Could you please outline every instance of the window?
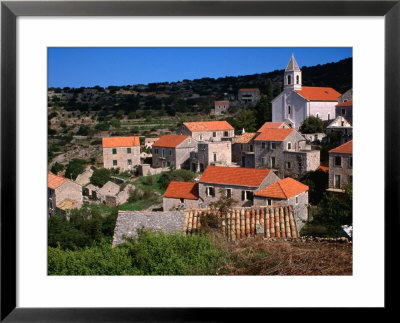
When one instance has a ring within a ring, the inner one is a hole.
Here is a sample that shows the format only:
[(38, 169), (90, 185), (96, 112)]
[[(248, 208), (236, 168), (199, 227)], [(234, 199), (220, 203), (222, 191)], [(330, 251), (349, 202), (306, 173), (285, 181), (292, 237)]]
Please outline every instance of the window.
[(341, 166), (341, 157), (339, 156), (335, 156), (335, 166)]
[(299, 75), (297, 75), (296, 78), (296, 84), (299, 84)]
[(262, 157), (261, 159), (261, 163), (264, 167), (266, 164), (266, 157)]
[(253, 152), (253, 145), (250, 145), (250, 152)]
[(341, 113), (343, 117), (344, 116), (346, 115), (346, 109), (341, 109)]
[(290, 85), (291, 83), (291, 75), (288, 75), (287, 78), (287, 84)]
[(276, 164), (275, 166), (275, 157), (271, 157), (271, 168), (275, 168)]
[(349, 157), (349, 168), (352, 168), (352, 157)]
[(170, 167), (171, 165), (169, 161), (167, 161), (167, 167)]
[(172, 156), (172, 149), (169, 149), (169, 156)]
[(267, 200), (267, 205), (272, 205), (272, 200), (270, 199)]
[(227, 188), (226, 191), (226, 197), (230, 198), (232, 195), (232, 189), (231, 188)]
[(254, 197), (254, 195), (252, 191), (244, 191), (245, 200), (252, 201), (253, 201)]
[(287, 145), (287, 149), (290, 150), (292, 149), (291, 142), (288, 142)]
[(213, 154), (213, 161), (216, 162), (217, 160), (217, 154), (215, 151)]
[(130, 159), (127, 160), (128, 165), (132, 165), (132, 160)]
[(191, 138), (188, 138), (188, 143), (191, 143)]
[(162, 161), (162, 168), (165, 168), (166, 166), (166, 162), (164, 161)]
[(203, 135), (199, 135), (199, 141), (203, 141)]
[(264, 149), (266, 148), (266, 143), (264, 142), (263, 141), (261, 145), (263, 150)]
[(162, 148), (162, 157), (165, 157), (165, 150), (166, 149)]
[(334, 175), (334, 187), (336, 188), (340, 188), (341, 186), (341, 182), (340, 184), (341, 178), (341, 176), (339, 175)]
[(288, 105), (287, 110), (288, 115), (290, 116), (291, 112), (291, 107), (292, 106)]
[(131, 152), (131, 148), (127, 148), (127, 153), (130, 154)]
[(117, 149), (115, 148), (112, 149), (112, 154), (117, 154)]
[(296, 206), (298, 203), (298, 196), (296, 196), (295, 201)]
[(155, 148), (154, 151), (154, 153), (158, 155), (158, 148)]
[(117, 166), (117, 160), (113, 160), (113, 166)]
[(216, 132), (213, 132), (213, 137), (216, 137)]
[(224, 137), (228, 137), (229, 136), (229, 132), (228, 131), (224, 131)]
[(328, 120), (330, 120), (330, 113), (328, 113)]
[(180, 203), (184, 203), (184, 198), (180, 198)]
[(291, 163), (289, 162), (287, 162), (287, 169), (290, 169), (291, 167)]
[(206, 191), (207, 196), (211, 196), (214, 197), (215, 195), (215, 191), (214, 187), (208, 187), (207, 186)]
[(275, 142), (271, 142), (271, 149), (276, 149), (276, 143)]

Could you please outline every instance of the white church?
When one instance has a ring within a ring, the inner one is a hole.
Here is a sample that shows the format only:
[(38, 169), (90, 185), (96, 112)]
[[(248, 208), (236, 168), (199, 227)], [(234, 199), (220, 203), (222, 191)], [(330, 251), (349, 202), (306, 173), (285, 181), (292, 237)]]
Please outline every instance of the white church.
[(338, 98), (342, 95), (331, 87), (316, 87), (302, 86), (302, 73), (295, 59), (293, 53), (284, 73), (284, 91), (272, 100), (272, 122), (287, 122), (297, 129), (299, 128), (304, 120), (311, 115), (316, 116), (323, 120), (331, 120), (335, 119), (335, 107), (338, 103)]

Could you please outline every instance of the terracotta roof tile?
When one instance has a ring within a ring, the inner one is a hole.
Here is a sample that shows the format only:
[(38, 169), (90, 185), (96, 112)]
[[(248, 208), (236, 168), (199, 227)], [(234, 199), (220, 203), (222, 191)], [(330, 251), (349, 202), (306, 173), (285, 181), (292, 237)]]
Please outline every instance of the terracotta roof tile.
[(269, 197), (273, 198), (286, 199), (297, 195), (308, 190), (309, 188), (308, 186), (289, 177), (288, 177), (274, 183), (255, 193), (256, 196)]
[(258, 135), (255, 140), (270, 141), (282, 141), (286, 139), (293, 131), (295, 129), (284, 129), (280, 128), (278, 129), (271, 128), (267, 129)]
[(191, 131), (210, 131), (229, 130), (233, 130), (234, 128), (226, 121), (205, 121), (203, 122), (185, 122), (184, 125)]
[(168, 147), (172, 148), (176, 147), (180, 144), (187, 138), (190, 136), (180, 135), (163, 135), (162, 137), (155, 142), (154, 142), (152, 146), (155, 147)]
[(54, 174), (50, 172), (48, 172), (48, 187), (54, 189), (55, 189), (65, 182), (69, 180), (68, 178), (62, 177)]
[(213, 166), (209, 165), (206, 169), (198, 182), (205, 183), (213, 183), (222, 184), (237, 185), (246, 186), (259, 187), (266, 176), (270, 173), (270, 169), (257, 169), (251, 168), (233, 167)]
[[(298, 238), (299, 236), (295, 219), (295, 213), (292, 206), (290, 206), (235, 208), (229, 211), (227, 215), (218, 215), (221, 219), (221, 230), (228, 240), (236, 240), (249, 237), (260, 236), (266, 238)], [(191, 234), (198, 231), (201, 226), (201, 217), (216, 216), (212, 210), (186, 210), (183, 228), (183, 234)]]
[(313, 101), (338, 101), (338, 98), (342, 95), (331, 87), (316, 87), (302, 86), (302, 90), (296, 90), (296, 92), (308, 100)]
[(339, 107), (344, 107), (353, 106), (353, 100), (348, 100), (348, 101), (340, 103), (335, 106)]
[(257, 130), (257, 132), (263, 132), (267, 129), (276, 128), (274, 129), (281, 128), (284, 124), (284, 122), (265, 122), (260, 129)]
[(138, 136), (134, 136), (130, 137), (112, 137), (102, 138), (102, 144), (103, 148), (121, 147), (125, 147), (140, 146), (140, 141)]
[(198, 183), (192, 182), (185, 182), (171, 181), (165, 192), (163, 196), (169, 198), (175, 198), (196, 199), (196, 201), (199, 197)]
[(318, 169), (316, 170), (320, 170), (326, 173), (329, 173), (329, 163), (327, 160), (326, 162), (322, 162)]
[(257, 134), (258, 133), (245, 133), (239, 136), (238, 136), (235, 142), (236, 143), (248, 143), (252, 141)]
[(229, 104), (229, 101), (227, 100), (222, 100), (220, 101), (216, 101), (213, 103), (218, 104)]
[(342, 145), (335, 148), (329, 151), (329, 153), (336, 153), (347, 154), (351, 154), (353, 153), (352, 148), (352, 140), (350, 140)]

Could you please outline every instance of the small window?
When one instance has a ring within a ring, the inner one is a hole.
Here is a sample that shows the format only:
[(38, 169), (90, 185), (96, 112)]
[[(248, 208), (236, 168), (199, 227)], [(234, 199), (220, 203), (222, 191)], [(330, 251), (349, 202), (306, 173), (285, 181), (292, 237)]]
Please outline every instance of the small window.
[(266, 157), (262, 157), (261, 159), (261, 163), (264, 167), (266, 164)]
[(301, 83), (299, 81), (299, 75), (297, 75), (296, 78), (296, 84), (297, 84)]
[(276, 149), (276, 143), (275, 142), (271, 142), (271, 149)]
[(169, 156), (172, 156), (172, 149), (170, 149), (169, 152)]
[(132, 165), (132, 160), (130, 159), (127, 160), (128, 165)]
[(213, 154), (213, 161), (216, 162), (217, 160), (217, 154), (215, 151)]
[(251, 201), (253, 201), (254, 197), (254, 195), (252, 191), (245, 191), (245, 196), (246, 200)]
[(127, 153), (130, 154), (131, 152), (131, 148), (127, 148)]
[(340, 189), (341, 187), (341, 179), (340, 175), (334, 175), (334, 187)]
[(113, 166), (117, 166), (117, 160), (113, 160)]
[(287, 149), (290, 150), (291, 150), (292, 146), (291, 147), (291, 142), (288, 142), (287, 145)]
[(291, 162), (287, 162), (287, 169), (291, 169)]
[(264, 149), (266, 148), (266, 143), (264, 142), (263, 141), (261, 145), (263, 150)]
[(250, 145), (250, 152), (253, 152), (253, 145)]
[(199, 135), (199, 141), (203, 141), (203, 135)]
[(162, 148), (162, 157), (165, 157), (165, 150), (166, 149)]
[(159, 152), (157, 147), (156, 149), (155, 147), (154, 152), (154, 153), (158, 155), (158, 151)]
[(330, 120), (330, 113), (328, 113), (328, 120)]
[(298, 196), (296, 196), (295, 201), (296, 206), (298, 203)]
[(112, 149), (112, 154), (117, 154), (117, 149), (115, 148)]
[(276, 164), (275, 166), (275, 157), (271, 157), (271, 168), (275, 168)]
[(229, 132), (227, 131), (224, 132), (224, 137), (228, 137), (229, 136)]
[(267, 205), (272, 205), (272, 200), (270, 199), (267, 200)]
[(167, 167), (170, 167), (171, 165), (169, 161), (167, 161)]
[(180, 198), (180, 203), (184, 203), (184, 198)]
[(226, 197), (230, 198), (232, 195), (232, 189), (228, 188), (227, 190), (226, 188)]
[(346, 109), (341, 109), (341, 113), (343, 117), (344, 116), (346, 115)]
[(207, 196), (211, 196), (214, 197), (215, 195), (215, 191), (214, 187), (207, 187), (206, 192), (207, 192)]
[(216, 137), (216, 132), (213, 132), (213, 137)]
[(352, 157), (349, 157), (349, 168), (352, 168)]
[(341, 166), (341, 157), (339, 156), (335, 156), (335, 166)]
[(290, 85), (291, 83), (291, 75), (288, 75), (287, 78), (287, 84)]
[(191, 143), (191, 138), (188, 138), (188, 143)]
[(291, 107), (289, 104), (287, 108), (288, 114), (289, 116), (291, 113)]

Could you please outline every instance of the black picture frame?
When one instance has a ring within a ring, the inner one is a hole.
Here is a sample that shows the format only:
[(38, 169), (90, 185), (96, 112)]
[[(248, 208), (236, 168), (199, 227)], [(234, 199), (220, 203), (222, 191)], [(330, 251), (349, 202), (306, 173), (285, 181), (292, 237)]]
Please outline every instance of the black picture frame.
[(400, 1), (367, 1), (264, 1), (119, 1), (79, 1), (67, 2), (45, 1), (41, 2), (2, 1), (1, 6), (1, 286), (1, 322), (84, 322), (88, 321), (109, 322), (145, 321), (150, 322), (185, 321), (234, 321), (238, 319), (238, 309), (195, 309), (173, 308), (167, 309), (123, 308), (64, 308), (60, 309), (40, 308), (16, 308), (16, 160), (16, 20), (18, 16), (384, 16), (385, 20), (385, 248), (385, 309), (393, 308), (395, 301), (390, 298), (389, 290), (399, 285), (399, 275), (391, 271), (395, 259), (389, 254), (399, 255), (391, 239), (399, 234), (399, 146), (400, 74)]

